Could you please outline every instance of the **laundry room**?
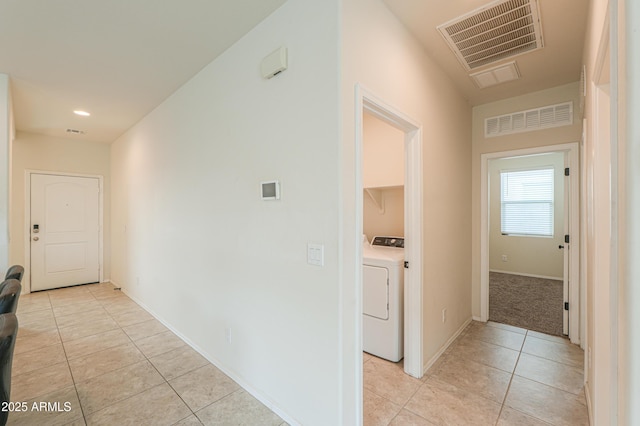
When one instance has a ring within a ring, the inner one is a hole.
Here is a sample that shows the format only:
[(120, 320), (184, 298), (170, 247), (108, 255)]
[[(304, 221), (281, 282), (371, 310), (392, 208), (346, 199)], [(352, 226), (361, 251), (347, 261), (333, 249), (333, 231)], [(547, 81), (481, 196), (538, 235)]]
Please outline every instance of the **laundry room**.
[(404, 179), (405, 173), (404, 156), (405, 152), (404, 145), (405, 133), (370, 113), (364, 113), (363, 118), (363, 143), (362, 152), (363, 190), (363, 350), (367, 353), (396, 363), (404, 357), (404, 214)]
[(364, 113), (363, 118), (363, 156), (362, 160), (363, 176), (363, 231), (370, 241), (374, 235), (404, 237), (404, 132), (394, 127), (369, 113)]

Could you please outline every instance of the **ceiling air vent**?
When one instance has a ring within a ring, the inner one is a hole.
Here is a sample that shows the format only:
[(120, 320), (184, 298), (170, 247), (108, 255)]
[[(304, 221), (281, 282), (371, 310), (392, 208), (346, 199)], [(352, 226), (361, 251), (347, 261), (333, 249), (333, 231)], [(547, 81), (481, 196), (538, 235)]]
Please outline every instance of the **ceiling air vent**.
[(459, 60), (468, 71), (489, 64), (527, 52), (543, 48), (543, 41), (539, 10), (537, 0), (498, 0), (488, 5), (450, 21), (437, 27)]
[(521, 111), (505, 115), (492, 117), (485, 119), (485, 137), (492, 137), (523, 132), (563, 126), (573, 124), (573, 102), (568, 102), (525, 111)]
[(82, 130), (68, 128), (66, 131), (68, 133), (75, 134), (84, 135), (86, 132)]
[(503, 64), (471, 74), (470, 75), (477, 87), (481, 89), (519, 79), (520, 75), (517, 65), (515, 61), (508, 62), (510, 63)]

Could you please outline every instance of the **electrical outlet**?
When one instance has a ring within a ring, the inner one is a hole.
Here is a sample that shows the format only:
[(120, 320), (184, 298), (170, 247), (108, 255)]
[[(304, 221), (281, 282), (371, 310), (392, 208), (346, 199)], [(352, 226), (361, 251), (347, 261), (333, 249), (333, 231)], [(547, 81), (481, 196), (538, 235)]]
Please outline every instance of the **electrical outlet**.
[(508, 260), (508, 256), (503, 254), (501, 257), (502, 258), (502, 262), (507, 262)]
[(446, 321), (446, 315), (447, 311), (445, 307), (442, 311), (442, 323), (445, 323)]
[(231, 343), (231, 328), (229, 327), (228, 326), (225, 330), (225, 335), (227, 343)]

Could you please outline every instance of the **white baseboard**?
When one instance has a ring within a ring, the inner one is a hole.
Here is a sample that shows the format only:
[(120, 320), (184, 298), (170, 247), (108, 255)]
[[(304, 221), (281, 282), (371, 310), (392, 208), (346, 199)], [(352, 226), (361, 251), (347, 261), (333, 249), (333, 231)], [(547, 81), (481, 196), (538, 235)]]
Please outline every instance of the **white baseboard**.
[(588, 413), (589, 423), (590, 426), (594, 426), (593, 417), (593, 413), (592, 402), (590, 396), (589, 383), (585, 383), (584, 390), (585, 395), (586, 399), (587, 409)]
[(471, 322), (474, 318), (470, 318), (463, 323), (463, 324), (447, 341), (433, 357), (427, 361), (427, 362), (423, 367), (422, 374), (424, 375), (427, 371), (440, 357), (448, 348), (462, 332)]
[(484, 322), (480, 316), (473, 316), (472, 319), (473, 321)]
[(510, 271), (506, 271), (500, 270), (490, 269), (490, 272), (493, 272), (506, 274), (522, 276), (536, 278), (547, 279), (563, 281), (563, 277), (556, 277), (540, 275), (523, 273)]

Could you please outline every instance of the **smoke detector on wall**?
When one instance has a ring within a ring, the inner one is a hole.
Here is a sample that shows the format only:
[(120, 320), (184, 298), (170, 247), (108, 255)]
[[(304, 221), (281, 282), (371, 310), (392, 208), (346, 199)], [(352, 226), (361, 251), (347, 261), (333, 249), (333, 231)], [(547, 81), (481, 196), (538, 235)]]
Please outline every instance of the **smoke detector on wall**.
[(466, 70), (470, 71), (508, 58), (539, 49), (543, 47), (543, 40), (539, 9), (538, 0), (498, 0), (476, 10), (454, 19), (437, 27), (447, 43)]

